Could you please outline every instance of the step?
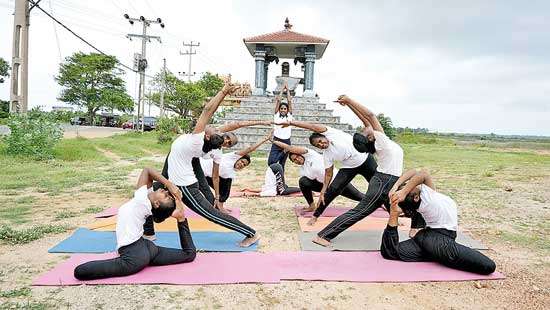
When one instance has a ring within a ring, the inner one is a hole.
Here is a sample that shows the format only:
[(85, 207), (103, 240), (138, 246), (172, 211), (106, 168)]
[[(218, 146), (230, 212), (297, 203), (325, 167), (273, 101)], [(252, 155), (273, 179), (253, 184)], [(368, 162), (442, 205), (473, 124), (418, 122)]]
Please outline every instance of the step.
[[(225, 113), (232, 113), (230, 112), (238, 113), (259, 114), (272, 115), (272, 116), (276, 113), (272, 107), (267, 108), (257, 107), (236, 107), (231, 109), (224, 109)], [(333, 117), (332, 110), (328, 110), (324, 109), (320, 110), (302, 109), (293, 109), (293, 115), (302, 115), (306, 116), (310, 115), (317, 116), (323, 116), (327, 117), (332, 115)]]
[[(235, 113), (227, 113), (223, 119), (224, 121), (229, 122), (247, 120), (273, 120), (273, 115), (260, 114), (246, 113)], [(292, 118), (297, 121), (302, 121), (312, 123), (318, 123), (327, 125), (331, 126), (335, 124), (340, 124), (340, 121), (339, 117), (329, 116), (331, 117), (307, 116), (301, 116), (297, 115)]]
[[(257, 126), (253, 126), (240, 128), (234, 131), (237, 133), (246, 133), (250, 134), (254, 133), (260, 135), (264, 135), (268, 133), (274, 127), (263, 125), (259, 125)], [(353, 134), (355, 131), (350, 125), (344, 124), (335, 124), (329, 127), (338, 129)], [(300, 128), (294, 127), (292, 129), (292, 135), (305, 135), (309, 136), (311, 133), (311, 131)]]

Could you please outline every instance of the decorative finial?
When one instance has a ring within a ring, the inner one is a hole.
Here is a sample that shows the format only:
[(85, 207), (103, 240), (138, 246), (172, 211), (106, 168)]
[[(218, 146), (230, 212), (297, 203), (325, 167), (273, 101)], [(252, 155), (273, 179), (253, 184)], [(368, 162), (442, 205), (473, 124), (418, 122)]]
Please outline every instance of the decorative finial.
[(289, 30), (291, 29), (293, 25), (291, 24), (290, 24), (288, 16), (285, 20), (285, 25), (284, 23), (285, 30)]

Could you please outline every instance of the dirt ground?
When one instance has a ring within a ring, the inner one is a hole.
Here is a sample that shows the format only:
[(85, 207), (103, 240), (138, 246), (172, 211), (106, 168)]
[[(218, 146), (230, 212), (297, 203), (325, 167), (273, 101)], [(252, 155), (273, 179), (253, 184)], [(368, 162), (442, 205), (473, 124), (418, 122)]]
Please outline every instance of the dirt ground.
[[(470, 230), (475, 238), (480, 240), (492, 249), (486, 253), (497, 262), (497, 270), (505, 274), (508, 279), (496, 281), (408, 283), (363, 283), (288, 281), (273, 285), (257, 284), (192, 286), (162, 285), (131, 285), (56, 287), (32, 287), (29, 295), (16, 298), (0, 298), (0, 305), (18, 307), (26, 304), (28, 308), (87, 309), (157, 309), (234, 308), (253, 309), (264, 308), (287, 309), (348, 309), (362, 307), (377, 309), (550, 309), (550, 261), (544, 251), (500, 240), (499, 233), (481, 223), (474, 204), (462, 206), (460, 225)], [(262, 236), (259, 251), (300, 251), (297, 236), (299, 229), (292, 207), (297, 204), (304, 204), (303, 198), (230, 198), (226, 207), (237, 206), (241, 208), (243, 222), (255, 227)], [(71, 234), (72, 230), (62, 234), (52, 235), (24, 245), (0, 245), (0, 292), (29, 286), (34, 278), (69, 256), (62, 254), (48, 254), (47, 250)], [(92, 214), (83, 214), (83, 210), (90, 207), (105, 208), (119, 205), (127, 199), (127, 195), (104, 195), (110, 191), (99, 188), (86, 193), (77, 188), (71, 192), (52, 197), (45, 195), (37, 195), (38, 205), (48, 206), (36, 210), (34, 216), (41, 218), (44, 223), (53, 222), (77, 227), (93, 221)], [(510, 214), (510, 220), (523, 220), (532, 215), (550, 219), (550, 193), (547, 189), (550, 185), (550, 176), (537, 180), (536, 184), (524, 180), (505, 184), (514, 188), (513, 194), (500, 189), (484, 192), (484, 196), (505, 206)], [(239, 173), (235, 188), (259, 187), (263, 180), (262, 170), (256, 168), (254, 173), (245, 171)], [(75, 211), (78, 215), (63, 219), (55, 219), (53, 209)], [(354, 206), (354, 202), (339, 197), (335, 203), (340, 206)], [(535, 193), (539, 198), (540, 204), (530, 204), (531, 209), (518, 202), (532, 201)], [(135, 180), (138, 170), (129, 173), (128, 180)], [(151, 160), (162, 161), (163, 156), (152, 156)], [(290, 176), (296, 176), (297, 170), (291, 167)], [(488, 218), (495, 214), (481, 214)], [(458, 195), (469, 195), (465, 192)]]

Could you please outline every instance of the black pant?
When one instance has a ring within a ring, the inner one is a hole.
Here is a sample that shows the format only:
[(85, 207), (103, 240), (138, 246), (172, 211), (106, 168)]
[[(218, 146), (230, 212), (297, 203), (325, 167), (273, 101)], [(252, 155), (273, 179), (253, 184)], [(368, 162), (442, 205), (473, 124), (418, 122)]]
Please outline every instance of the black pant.
[(317, 234), (318, 236), (327, 240), (331, 240), (345, 230), (360, 220), (368, 216), (383, 204), (389, 207), (389, 200), (388, 193), (399, 177), (378, 172), (376, 172), (370, 181), (366, 195), (359, 203), (356, 207), (339, 216)]
[[(198, 158), (192, 158), (192, 164), (193, 170), (198, 181), (188, 186), (181, 186), (179, 187), (183, 194), (181, 199), (185, 205), (196, 213), (213, 222), (220, 225), (243, 234), (248, 237), (254, 236), (256, 231), (232, 216), (224, 213), (213, 207), (214, 200), (214, 196), (211, 191), (201, 166)], [(144, 225), (144, 235), (154, 235), (154, 225), (152, 217), (148, 217)], [(162, 172), (164, 177), (169, 178), (167, 171), (167, 159)], [(153, 187), (158, 186), (162, 186), (154, 182)]]
[(178, 229), (180, 240), (181, 250), (172, 248), (159, 247), (149, 240), (141, 238), (130, 244), (119, 248), (118, 252), (120, 256), (116, 258), (106, 260), (92, 261), (77, 266), (74, 271), (75, 278), (82, 280), (91, 280), (104, 278), (125, 276), (137, 273), (147, 266), (157, 266), (184, 263), (190, 262), (194, 260), (196, 256), (196, 250), (188, 226), (187, 219), (183, 222), (178, 222)]
[[(219, 181), (219, 186), (220, 196), (219, 201), (222, 202), (226, 202), (230, 195), (231, 188), (232, 184), (232, 179), (230, 178), (221, 178), (220, 176)], [(206, 177), (207, 182), (211, 188), (214, 188), (213, 184), (213, 180), (211, 177), (207, 176)]]
[(357, 167), (353, 168), (344, 168), (340, 169), (332, 181), (329, 185), (326, 192), (324, 196), (325, 203), (320, 205), (314, 212), (314, 217), (319, 217), (323, 213), (326, 208), (337, 196), (341, 194), (346, 187), (353, 179), (353, 178), (359, 174), (362, 175), (369, 183), (376, 170), (377, 164), (374, 158), (370, 153), (364, 163)]
[(287, 195), (301, 191), (300, 190), (300, 189), (296, 187), (290, 187), (286, 184), (284, 174), (284, 170), (280, 163), (274, 163), (269, 166), (270, 170), (271, 169), (275, 176), (276, 180), (276, 189), (277, 195)]
[(381, 248), (381, 253), (384, 258), (409, 262), (428, 261), (434, 261), (442, 264), (448, 267), (461, 270), (485, 275), (493, 273), (496, 268), (494, 261), (478, 251), (456, 243), (456, 232), (445, 229), (432, 229), (428, 227), (420, 231), (411, 239), (399, 243), (399, 238), (397, 227), (387, 226), (383, 234)]
[[(282, 167), (284, 172), (284, 170), (286, 161), (288, 157), (288, 153), (284, 151), (285, 150), (281, 148), (275, 144), (272, 144), (268, 158), (268, 166), (270, 166), (275, 163), (279, 163)], [(288, 145), (291, 145), (291, 141), (289, 137), (289, 139), (282, 139), (275, 137), (274, 136), (274, 140), (282, 142)]]
[[(310, 179), (304, 176), (299, 179), (299, 186), (302, 193), (308, 204), (312, 204), (314, 200), (312, 191), (320, 192), (324, 184), (314, 179)], [(344, 188), (341, 195), (352, 200), (359, 201), (363, 199), (365, 195), (357, 190), (350, 182)]]

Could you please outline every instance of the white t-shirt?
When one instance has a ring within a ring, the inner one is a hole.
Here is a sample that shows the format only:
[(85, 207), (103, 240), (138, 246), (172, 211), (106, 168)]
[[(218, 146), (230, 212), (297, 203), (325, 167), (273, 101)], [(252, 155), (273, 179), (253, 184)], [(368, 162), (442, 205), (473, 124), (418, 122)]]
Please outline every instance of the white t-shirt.
[[(236, 171), (234, 167), (235, 162), (242, 157), (234, 152), (222, 154), (219, 173), (220, 178), (227, 178), (234, 179), (236, 176)], [(204, 172), (205, 176), (212, 177), (213, 159), (208, 159), (200, 158), (201, 166)]]
[(143, 236), (143, 225), (148, 216), (152, 215), (151, 209), (152, 207), (150, 200), (148, 198), (148, 194), (153, 191), (152, 188), (148, 188), (144, 185), (135, 191), (134, 196), (132, 199), (121, 206), (118, 211), (118, 217), (116, 227), (117, 250), (121, 247), (131, 244)]
[(329, 147), (325, 149), (323, 154), (325, 169), (333, 166), (335, 161), (340, 161), (342, 164), (342, 168), (354, 168), (359, 166), (364, 163), (368, 156), (367, 154), (358, 152), (353, 145), (353, 139), (351, 135), (340, 130), (332, 128), (327, 126), (327, 131), (322, 133), (329, 141)]
[(193, 171), (191, 160), (194, 158), (210, 158), (219, 165), (221, 162), (222, 151), (218, 148), (207, 153), (203, 153), (202, 149), (204, 142), (204, 137), (205, 133), (202, 132), (197, 134), (185, 134), (180, 136), (172, 143), (170, 153), (168, 157), (168, 172), (169, 180), (178, 186), (187, 186), (197, 182), (197, 180)]
[(302, 155), (304, 158), (304, 164), (300, 168), (300, 176), (304, 176), (312, 180), (316, 180), (320, 182), (320, 183), (324, 183), (325, 168), (323, 164), (323, 156), (314, 150), (307, 148), (307, 153)]
[[(279, 125), (274, 125), (274, 134), (273, 132), (274, 137), (276, 137), (280, 139), (289, 139), (291, 136), (291, 132), (292, 126), (283, 127)], [(293, 117), (291, 113), (287, 113), (287, 117), (281, 117), (278, 111), (274, 116), (274, 122), (277, 123), (281, 123), (291, 121), (293, 121)]]
[(265, 197), (269, 197), (276, 196), (277, 194), (277, 184), (276, 177), (272, 170), (268, 167), (266, 170), (264, 181), (264, 184), (262, 185), (262, 189), (260, 193), (260, 196)]
[(450, 197), (435, 191), (425, 184), (421, 184), (420, 195), (421, 202), (418, 211), (424, 219), (427, 227), (436, 228), (442, 228), (454, 231), (456, 231), (458, 226), (457, 205)]
[(390, 139), (383, 133), (378, 131), (374, 131), (375, 141), (375, 147), (376, 151), (375, 153), (377, 161), (377, 171), (399, 177), (401, 176), (403, 168), (403, 151), (401, 147), (396, 143)]

